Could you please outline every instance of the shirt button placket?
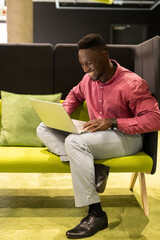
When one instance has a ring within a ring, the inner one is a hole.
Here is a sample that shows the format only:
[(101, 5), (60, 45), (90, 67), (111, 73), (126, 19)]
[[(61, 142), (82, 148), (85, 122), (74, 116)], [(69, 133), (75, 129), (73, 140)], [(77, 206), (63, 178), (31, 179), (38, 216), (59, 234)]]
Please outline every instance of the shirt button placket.
[(100, 88), (101, 92), (100, 90), (101, 99), (99, 99), (100, 107), (100, 112), (99, 113), (102, 117), (102, 95), (103, 87), (101, 85)]

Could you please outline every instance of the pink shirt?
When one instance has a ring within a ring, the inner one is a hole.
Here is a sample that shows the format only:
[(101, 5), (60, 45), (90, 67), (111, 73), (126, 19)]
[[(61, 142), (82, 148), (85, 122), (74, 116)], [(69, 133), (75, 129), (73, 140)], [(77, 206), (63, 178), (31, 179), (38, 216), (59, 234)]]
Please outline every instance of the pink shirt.
[(66, 99), (63, 104), (65, 108), (69, 115), (84, 101), (86, 101), (90, 120), (100, 118), (117, 118), (118, 126), (118, 130), (130, 134), (142, 133), (160, 130), (160, 113), (158, 104), (155, 98), (151, 94), (148, 86), (145, 80), (144, 80), (136, 74), (119, 65), (118, 63), (114, 61), (117, 65), (117, 69), (115, 74), (110, 80), (105, 83), (102, 83), (98, 80), (94, 81), (87, 75), (89, 74), (85, 74), (81, 82), (70, 91)]

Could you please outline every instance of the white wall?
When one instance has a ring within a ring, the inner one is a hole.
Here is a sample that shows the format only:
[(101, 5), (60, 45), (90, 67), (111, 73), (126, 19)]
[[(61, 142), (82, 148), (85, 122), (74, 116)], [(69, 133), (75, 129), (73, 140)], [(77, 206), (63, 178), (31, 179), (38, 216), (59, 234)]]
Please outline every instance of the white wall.
[(7, 43), (7, 23), (5, 22), (0, 22), (0, 43)]

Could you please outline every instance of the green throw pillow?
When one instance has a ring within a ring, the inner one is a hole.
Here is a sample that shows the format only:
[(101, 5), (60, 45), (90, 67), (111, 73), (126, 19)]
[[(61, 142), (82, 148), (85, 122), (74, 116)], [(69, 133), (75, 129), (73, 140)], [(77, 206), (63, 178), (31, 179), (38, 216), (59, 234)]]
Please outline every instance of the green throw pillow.
[(61, 93), (45, 95), (33, 95), (17, 94), (4, 91), (1, 91), (2, 105), (2, 111), (1, 128), (0, 145), (21, 146), (42, 146), (42, 144), (38, 138), (36, 134), (36, 129), (40, 123), (41, 121), (39, 117), (33, 108), (29, 100), (29, 98), (42, 100), (45, 101), (55, 102), (59, 102), (61, 98)]

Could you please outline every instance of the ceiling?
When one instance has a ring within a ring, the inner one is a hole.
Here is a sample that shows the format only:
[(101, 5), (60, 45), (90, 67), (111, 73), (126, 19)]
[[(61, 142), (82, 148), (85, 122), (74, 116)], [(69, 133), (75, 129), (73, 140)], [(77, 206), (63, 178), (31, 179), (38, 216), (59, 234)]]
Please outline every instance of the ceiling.
[[(139, 10), (143, 11), (144, 10), (148, 10), (150, 11), (154, 9), (159, 5), (160, 5), (160, 0), (111, 0), (113, 1), (109, 0), (55, 0), (56, 4), (56, 7), (62, 9), (97, 9), (102, 10), (100, 9), (109, 10)], [(110, 5), (109, 3), (110, 1)]]

